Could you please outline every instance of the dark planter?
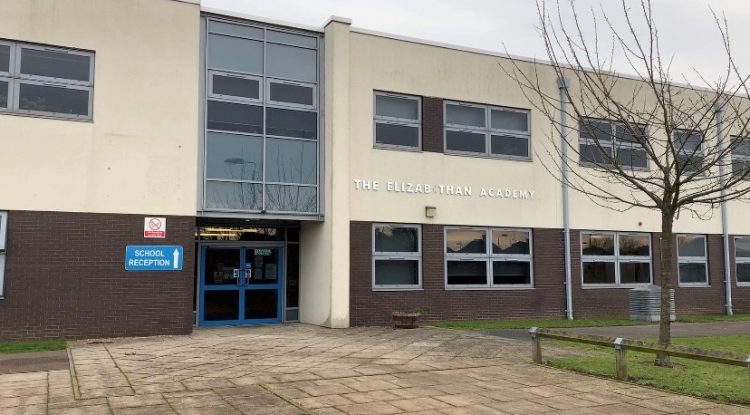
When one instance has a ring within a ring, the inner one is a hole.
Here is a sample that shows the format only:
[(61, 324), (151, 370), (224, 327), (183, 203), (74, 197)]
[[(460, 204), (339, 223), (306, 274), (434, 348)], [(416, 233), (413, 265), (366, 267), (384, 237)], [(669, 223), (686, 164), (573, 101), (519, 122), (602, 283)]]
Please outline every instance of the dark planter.
[(392, 312), (392, 320), (395, 328), (402, 329), (414, 329), (419, 327), (419, 319), (421, 314), (417, 312)]

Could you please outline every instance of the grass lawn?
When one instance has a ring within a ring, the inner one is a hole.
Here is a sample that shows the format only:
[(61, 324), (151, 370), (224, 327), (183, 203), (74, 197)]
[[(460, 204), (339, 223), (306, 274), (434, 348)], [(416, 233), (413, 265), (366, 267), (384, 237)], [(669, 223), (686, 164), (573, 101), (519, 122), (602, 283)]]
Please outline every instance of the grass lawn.
[(678, 322), (693, 323), (703, 323), (720, 321), (724, 322), (741, 321), (750, 321), (750, 312), (745, 314), (735, 314), (731, 316), (725, 315), (706, 315), (684, 316), (678, 316), (677, 320)]
[[(631, 381), (642, 384), (714, 400), (744, 404), (750, 404), (750, 376), (747, 368), (676, 358), (671, 358), (675, 368), (661, 368), (653, 365), (654, 355), (634, 352), (628, 352), (628, 370)], [(613, 377), (615, 370), (614, 349), (586, 346), (584, 348), (589, 351), (586, 356), (552, 358), (549, 362), (552, 366), (590, 374)], [(750, 335), (727, 336), (684, 338), (673, 339), (674, 344), (710, 349), (728, 351), (750, 355)], [(572, 347), (580, 350), (582, 347), (565, 342), (554, 342), (555, 347)], [(646, 339), (646, 341), (655, 341), (655, 339)]]
[(66, 348), (66, 342), (62, 339), (56, 339), (52, 340), (22, 341), (16, 342), (0, 343), (0, 354), (47, 351), (62, 350)]

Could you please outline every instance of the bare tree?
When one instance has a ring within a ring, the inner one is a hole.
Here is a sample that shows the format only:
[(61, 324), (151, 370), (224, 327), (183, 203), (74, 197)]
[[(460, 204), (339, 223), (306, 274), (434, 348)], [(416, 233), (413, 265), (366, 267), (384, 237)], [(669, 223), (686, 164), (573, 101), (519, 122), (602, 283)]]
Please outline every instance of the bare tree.
[[(676, 274), (676, 248), (673, 224), (682, 212), (704, 219), (711, 217), (723, 202), (745, 198), (750, 190), (750, 171), (747, 162), (750, 158), (750, 142), (746, 138), (750, 112), (747, 75), (741, 73), (732, 56), (727, 20), (711, 11), (721, 39), (727, 67), (716, 81), (708, 81), (697, 72), (692, 76), (700, 82), (694, 83), (682, 76), (677, 85), (671, 74), (671, 60), (663, 56), (650, 0), (640, 0), (634, 10), (621, 0), (622, 22), (620, 26), (603, 11), (591, 9), (584, 22), (573, 0), (561, 5), (559, 0), (537, 0), (539, 31), (544, 42), (549, 62), (528, 64), (514, 60), (502, 69), (516, 81), (532, 106), (546, 116), (553, 127), (544, 148), (547, 157), (540, 157), (548, 171), (575, 191), (583, 193), (597, 204), (618, 211), (642, 207), (661, 214), (661, 305), (659, 343), (668, 347), (671, 341), (669, 296)], [(633, 76), (618, 75), (613, 71), (615, 58), (623, 59)], [(655, 360), (658, 365), (671, 366), (669, 356), (661, 355)], [(550, 67), (560, 86), (550, 85)], [(587, 36), (585, 27), (592, 24), (595, 37)]]

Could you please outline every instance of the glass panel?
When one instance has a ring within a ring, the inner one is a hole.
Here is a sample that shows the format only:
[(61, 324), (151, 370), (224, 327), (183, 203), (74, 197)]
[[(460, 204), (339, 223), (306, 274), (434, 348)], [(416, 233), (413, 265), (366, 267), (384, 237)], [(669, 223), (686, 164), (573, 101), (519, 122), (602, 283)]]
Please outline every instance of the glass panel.
[(745, 179), (749, 177), (747, 172), (750, 170), (750, 165), (744, 160), (732, 160), (732, 171), (734, 175), (741, 176)]
[(203, 312), (205, 321), (237, 320), (239, 317), (239, 290), (231, 291), (204, 291), (204, 307)]
[(707, 283), (706, 263), (683, 263), (679, 265), (679, 278), (681, 283)]
[(210, 132), (207, 135), (206, 164), (206, 178), (261, 181), (263, 176), (263, 138), (257, 137), (222, 133)]
[(614, 256), (614, 236), (609, 234), (590, 234), (584, 233), (581, 234), (582, 254), (590, 256)]
[(625, 256), (649, 256), (650, 252), (649, 247), (649, 243), (650, 239), (649, 235), (619, 235), (619, 245), (620, 255)]
[(531, 283), (531, 266), (529, 262), (505, 261), (493, 261), (493, 285), (506, 285), (515, 284), (519, 285), (523, 284), (527, 285)]
[(624, 167), (647, 168), (648, 166), (648, 160), (646, 151), (641, 149), (635, 149), (619, 147), (618, 146), (616, 160), (619, 165)]
[(491, 128), (496, 129), (510, 130), (528, 132), (528, 113), (515, 111), (506, 111), (491, 109)]
[(481, 133), (450, 131), (446, 131), (446, 149), (457, 151), (472, 152), (485, 153), (486, 151), (485, 144), (486, 146), (485, 134)]
[(418, 260), (375, 260), (375, 285), (419, 285), (418, 274)]
[[(286, 307), (299, 307), (299, 279), (300, 275), (299, 258), (299, 244), (288, 244), (286, 251), (287, 258), (286, 271)], [(289, 319), (289, 315), (287, 311), (287, 319)]]
[(206, 249), (205, 255), (204, 276), (204, 285), (237, 285), (237, 277), (240, 267), (240, 249)]
[(285, 321), (292, 322), (300, 321), (299, 320), (299, 309), (295, 308), (287, 308), (286, 310)]
[(414, 227), (404, 227), (389, 225), (377, 225), (375, 228), (375, 252), (419, 252), (419, 230)]
[(486, 128), (485, 112), (485, 108), (451, 104), (446, 104), (446, 123), (451, 124), (462, 125), (482, 128)]
[(746, 237), (740, 238), (735, 238), (735, 247), (736, 257), (746, 258), (750, 256), (750, 238)]
[(312, 87), (308, 86), (271, 82), (270, 85), (269, 97), (271, 101), (279, 102), (283, 102), (302, 105), (314, 105), (314, 91)]
[(529, 237), (529, 233), (524, 231), (492, 230), (492, 253), (497, 254), (530, 254)]
[(217, 68), (249, 73), (263, 74), (263, 42), (213, 34), (209, 34), (208, 38), (207, 59), (208, 67), (213, 68)]
[(622, 284), (643, 283), (650, 283), (651, 280), (650, 275), (650, 267), (648, 263), (620, 263), (620, 279)]
[(90, 65), (91, 57), (87, 56), (56, 51), (29, 49), (21, 48), (21, 74), (32, 75), (81, 81), (90, 81)]
[(678, 245), (678, 256), (683, 257), (706, 257), (705, 246), (705, 240), (703, 236), (693, 235), (678, 235), (677, 239)]
[(317, 113), (311, 112), (291, 110), (275, 108), (267, 108), (266, 113), (267, 129), (266, 134), (271, 135), (292, 137), (296, 138), (317, 139)]
[(89, 115), (89, 90), (84, 90), (22, 83), (20, 84), (19, 101), (19, 109), (24, 110), (46, 112), (60, 114), (67, 114), (85, 116)]
[(314, 37), (300, 35), (270, 30), (268, 30), (267, 35), (267, 40), (269, 41), (285, 43), (300, 46), (312, 48), (316, 48), (317, 44), (317, 39)]
[(750, 264), (737, 264), (737, 282), (748, 283), (750, 283)]
[(256, 79), (250, 79), (238, 77), (214, 74), (212, 77), (212, 93), (215, 94), (242, 98), (255, 99), (259, 99), (260, 95), (260, 81)]
[(615, 284), (615, 262), (583, 262), (583, 276), (584, 284)]
[(206, 194), (206, 207), (214, 209), (249, 210), (262, 210), (262, 185), (258, 184), (226, 182), (207, 181), (205, 190)]
[(676, 152), (680, 153), (685, 153), (689, 155), (693, 153), (700, 154), (700, 150), (702, 138), (702, 134), (698, 132), (692, 132), (684, 130), (678, 130), (673, 133), (674, 139), (673, 141)]
[(198, 229), (200, 240), (207, 240), (236, 241), (283, 241), (284, 239), (282, 230), (278, 228), (262, 227), (237, 227), (215, 226), (205, 226)]
[(254, 249), (246, 249), (245, 254), (245, 269), (253, 269), (247, 281), (248, 284), (276, 284), (282, 267), (279, 263), (278, 249), (270, 248), (258, 248)]
[(634, 125), (626, 126), (619, 123), (616, 127), (616, 134), (618, 141), (623, 141), (627, 142), (636, 143), (643, 142), (646, 138), (646, 126), (642, 125)]
[(703, 158), (700, 154), (696, 153), (695, 155), (681, 154), (677, 154), (676, 156), (678, 164), (682, 167), (683, 172), (693, 172), (698, 170), (702, 168), (703, 164)]
[(733, 155), (750, 156), (750, 139), (744, 137), (732, 136), (730, 141), (730, 145), (733, 149), (731, 151)]
[(486, 233), (484, 230), (464, 229), (453, 229), (447, 231), (446, 253), (459, 253), (466, 254), (479, 253), (483, 254), (486, 253)]
[(419, 134), (419, 127), (415, 126), (410, 126), (390, 124), (377, 122), (376, 125), (376, 143), (380, 144), (404, 146), (418, 148), (420, 139)]
[(579, 131), (580, 137), (598, 140), (600, 144), (612, 142), (612, 128), (610, 122), (591, 119), (583, 119), (579, 121)]
[(447, 279), (448, 285), (487, 285), (487, 263), (484, 261), (447, 261)]
[(312, 82), (317, 82), (317, 66), (316, 51), (297, 47), (274, 44), (267, 44), (267, 58), (268, 60), (266, 70), (268, 76)]
[(593, 144), (580, 144), (580, 152), (581, 162), (595, 163), (600, 165), (609, 164), (609, 160), (607, 159), (607, 155), (611, 150), (610, 148), (606, 147), (599, 148), (599, 147)]
[(263, 108), (259, 106), (248, 105), (244, 104), (214, 101), (208, 101), (207, 112), (207, 128), (217, 130), (234, 131), (248, 133), (259, 134), (263, 134)]
[(9, 107), (8, 106), (8, 96), (9, 84), (8, 82), (0, 81), (0, 107), (5, 108)]
[(266, 185), (266, 209), (270, 211), (295, 212), (317, 212), (317, 187), (309, 187), (278, 185)]
[(274, 319), (278, 318), (278, 294), (277, 290), (245, 290), (245, 306), (244, 319)]
[(263, 40), (263, 29), (228, 23), (209, 20), (208, 27), (208, 31), (214, 33), (218, 33), (242, 37), (254, 38), (256, 39)]
[(402, 119), (415, 120), (415, 121), (419, 119), (419, 101), (415, 99), (410, 99), (398, 97), (382, 95), (376, 95), (376, 115), (379, 116)]
[(491, 150), (492, 154), (505, 155), (524, 157), (529, 157), (529, 151), (528, 138), (523, 138), (507, 136), (491, 135)]
[(0, 45), (0, 72), (9, 72), (10, 47), (9, 45)]
[(274, 139), (268, 138), (266, 144), (266, 182), (273, 182), (296, 183), (305, 184), (317, 184), (317, 143), (309, 141)]

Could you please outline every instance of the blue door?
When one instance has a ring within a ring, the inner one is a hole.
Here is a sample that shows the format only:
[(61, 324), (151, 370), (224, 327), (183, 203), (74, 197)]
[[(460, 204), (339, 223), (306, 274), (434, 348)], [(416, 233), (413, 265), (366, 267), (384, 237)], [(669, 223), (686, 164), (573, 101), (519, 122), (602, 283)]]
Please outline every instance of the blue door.
[(281, 291), (283, 275), (283, 248), (277, 247), (260, 248), (208, 247), (203, 246), (201, 250), (201, 268), (199, 278), (199, 326), (279, 323), (282, 318), (282, 304)]

